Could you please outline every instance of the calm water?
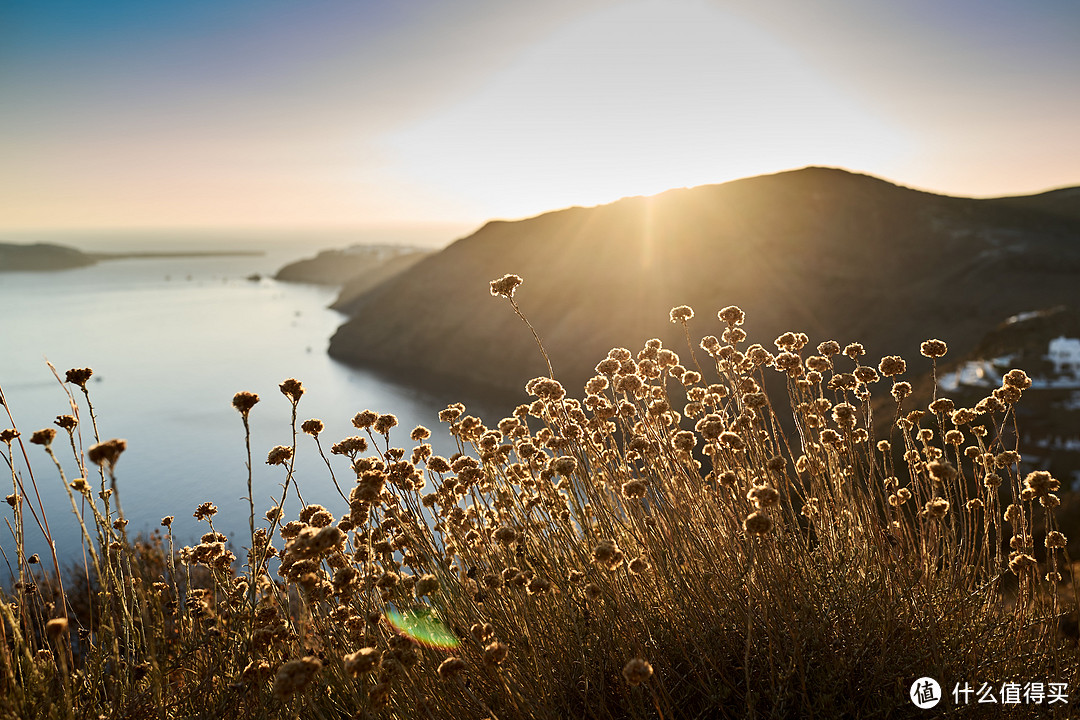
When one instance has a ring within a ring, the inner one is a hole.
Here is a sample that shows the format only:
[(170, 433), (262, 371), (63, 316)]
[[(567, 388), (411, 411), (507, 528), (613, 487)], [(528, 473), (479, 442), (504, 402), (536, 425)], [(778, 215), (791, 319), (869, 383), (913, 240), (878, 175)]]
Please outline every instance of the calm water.
[[(436, 450), (448, 454), (452, 447), (436, 418), (449, 401), (460, 399), (484, 419), (497, 419), (512, 408), (474, 402), (451, 389), (441, 395), (404, 386), (331, 360), (325, 352), (330, 336), (344, 317), (326, 308), (336, 295), (333, 289), (244, 278), (253, 273), (273, 274), (284, 262), (311, 255), (320, 247), (278, 241), (261, 257), (115, 260), (82, 269), (53, 273), (1, 273), (0, 283), (0, 383), (16, 422), (27, 440), (33, 430), (50, 426), (56, 415), (69, 412), (66, 397), (45, 363), (48, 358), (63, 375), (67, 368), (89, 366), (96, 372), (89, 386), (103, 439), (121, 437), (129, 443), (116, 468), (121, 501), (134, 532), (154, 529), (164, 515), (175, 515), (174, 533), (186, 543), (206, 530), (190, 516), (198, 504), (209, 499), (220, 508), (214, 525), (243, 545), (247, 530), (246, 476), (242, 421), (230, 403), (237, 390), (255, 391), (263, 399), (252, 411), (255, 510), (261, 515), (279, 494), (284, 470), (264, 464), (269, 447), (290, 443), (289, 404), (277, 385), (289, 376), (301, 379), (307, 390), (299, 406), (298, 422), (314, 416), (325, 421), (323, 448), (356, 432), (349, 420), (361, 409), (395, 413), (399, 420), (394, 444), (409, 447), (408, 432), (419, 423), (434, 430)], [(79, 530), (54, 467), (39, 447), (26, 444), (46, 513), (62, 556), (78, 555)], [(345, 510), (310, 437), (300, 434), (297, 463), (301, 491), (308, 502), (321, 502), (339, 514)], [(27, 537), (31, 552), (46, 552), (42, 536), (27, 512)], [(13, 563), (13, 537), (5, 524), (0, 545)], [(78, 475), (70, 451), (60, 454), (70, 478)], [(93, 444), (88, 414), (83, 411), (83, 444)], [(347, 465), (335, 456), (338, 478), (350, 483)], [(294, 517), (299, 505), (294, 495), (285, 512)], [(0, 412), (0, 427), (8, 427), (7, 417)]]

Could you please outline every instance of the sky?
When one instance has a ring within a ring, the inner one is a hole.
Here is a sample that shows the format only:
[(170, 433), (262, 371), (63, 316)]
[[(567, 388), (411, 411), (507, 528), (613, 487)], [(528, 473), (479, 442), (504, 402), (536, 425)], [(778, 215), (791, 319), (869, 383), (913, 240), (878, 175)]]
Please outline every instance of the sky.
[(918, 188), (959, 195), (1025, 194), (1080, 183), (1080, 4), (1072, 0), (771, 0), (217, 0), (0, 0), (0, 231), (94, 228), (390, 227), (521, 218), (550, 210), (814, 165), (845, 167)]

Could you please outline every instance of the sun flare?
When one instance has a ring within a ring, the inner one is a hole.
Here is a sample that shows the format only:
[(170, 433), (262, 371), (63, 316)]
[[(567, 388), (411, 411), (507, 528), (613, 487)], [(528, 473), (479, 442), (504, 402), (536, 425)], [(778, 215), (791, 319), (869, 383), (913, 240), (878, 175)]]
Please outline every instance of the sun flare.
[(817, 75), (798, 56), (755, 27), (726, 12), (694, 0), (644, 0), (593, 13), (531, 47), (472, 96), (388, 138), (388, 147), (409, 175), (439, 188), (450, 188), (480, 213), (505, 217), (525, 215), (572, 204), (597, 204), (628, 195), (651, 194), (670, 188), (716, 182), (808, 164), (886, 167), (904, 151), (904, 137)]

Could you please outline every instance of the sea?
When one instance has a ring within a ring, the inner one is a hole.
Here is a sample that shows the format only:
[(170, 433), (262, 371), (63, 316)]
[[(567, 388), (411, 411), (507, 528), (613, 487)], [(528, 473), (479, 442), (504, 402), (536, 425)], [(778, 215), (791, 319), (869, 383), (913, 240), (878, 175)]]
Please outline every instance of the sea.
[[(261, 399), (251, 412), (253, 491), (257, 520), (281, 498), (284, 468), (265, 464), (268, 450), (292, 443), (291, 405), (278, 388), (283, 379), (296, 378), (307, 388), (298, 407), (297, 423), (316, 417), (326, 424), (320, 439), (346, 495), (355, 479), (343, 457), (329, 455), (332, 443), (360, 432), (350, 421), (362, 409), (395, 414), (399, 425), (391, 432), (391, 446), (410, 447), (409, 432), (419, 424), (431, 428), (436, 452), (451, 455), (456, 448), (436, 414), (450, 402), (465, 402), (467, 411), (493, 423), (514, 407), (463, 389), (409, 381), (340, 363), (327, 355), (329, 338), (346, 317), (328, 308), (338, 288), (275, 281), (272, 277), (282, 265), (326, 249), (361, 242), (403, 242), (406, 238), (385, 233), (371, 236), (164, 236), (80, 237), (48, 238), (90, 252), (244, 251), (255, 255), (199, 257), (147, 257), (107, 260), (85, 268), (53, 272), (0, 272), (0, 387), (23, 440), (71, 410), (63, 387), (48, 365), (52, 363), (62, 380), (69, 368), (91, 367), (94, 373), (88, 387), (102, 441), (120, 437), (128, 443), (116, 466), (117, 492), (132, 535), (152, 533), (166, 516), (174, 516), (173, 533), (178, 544), (194, 544), (209, 527), (193, 518), (196, 507), (207, 500), (218, 507), (213, 527), (231, 538), (238, 556), (248, 537), (247, 473), (243, 423), (230, 401), (238, 390), (258, 393)], [(16, 492), (11, 470), (21, 478), (28, 506), (24, 509), (26, 550), (47, 559), (46, 522), (62, 563), (82, 562), (81, 532), (57, 469), (41, 447), (26, 442), (29, 469), (17, 443), (10, 459), (0, 465), (0, 485)], [(348, 511), (312, 438), (299, 432), (295, 479), (305, 502), (322, 504), (339, 516)], [(11, 507), (4, 504), (0, 546), (9, 568), (15, 569), (14, 519)], [(89, 412), (81, 392), (69, 384), (80, 409), (78, 447), (84, 451), (95, 442)], [(64, 432), (59, 433), (54, 447), (69, 480), (81, 475)], [(292, 489), (284, 513), (295, 519), (301, 505)], [(13, 425), (0, 407), (0, 429)]]

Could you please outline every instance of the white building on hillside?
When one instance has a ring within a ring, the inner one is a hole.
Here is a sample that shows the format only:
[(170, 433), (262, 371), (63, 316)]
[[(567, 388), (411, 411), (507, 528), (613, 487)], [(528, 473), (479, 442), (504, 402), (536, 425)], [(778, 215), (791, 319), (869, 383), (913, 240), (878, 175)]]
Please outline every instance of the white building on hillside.
[(1049, 349), (1046, 359), (1054, 364), (1055, 373), (1062, 374), (1080, 375), (1080, 339), (1061, 337), (1050, 340)]

